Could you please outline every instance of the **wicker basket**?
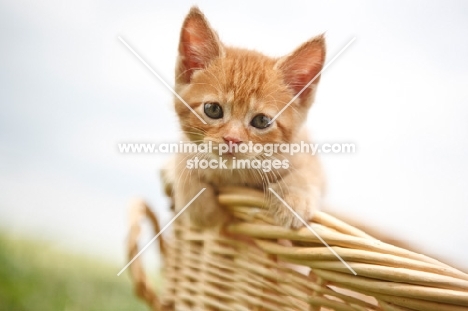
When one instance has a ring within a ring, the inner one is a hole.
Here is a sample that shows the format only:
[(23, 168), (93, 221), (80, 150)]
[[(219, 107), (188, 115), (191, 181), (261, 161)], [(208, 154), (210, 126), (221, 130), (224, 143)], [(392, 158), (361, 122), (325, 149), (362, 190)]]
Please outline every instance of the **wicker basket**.
[[(191, 225), (187, 216), (183, 214), (177, 218), (165, 240), (159, 239), (161, 252), (164, 262), (162, 274), (164, 278), (162, 294), (157, 295), (148, 281), (140, 261), (136, 259), (129, 268), (135, 286), (136, 294), (147, 302), (153, 310), (338, 310), (346, 311), (363, 310), (416, 310), (453, 311), (468, 310), (468, 275), (456, 269), (426, 256), (382, 242), (346, 223), (322, 212), (316, 214), (310, 224), (313, 229), (358, 275), (353, 274), (318, 238), (312, 231), (305, 227), (298, 230), (291, 230), (276, 226), (266, 213), (263, 193), (245, 188), (232, 188), (222, 190), (219, 196), (219, 203), (230, 211), (234, 220), (222, 228), (201, 231)], [(132, 211), (129, 245), (129, 258), (133, 258), (138, 252), (138, 241), (141, 220), (150, 218), (156, 232), (160, 231), (157, 219), (143, 201), (134, 204)]]

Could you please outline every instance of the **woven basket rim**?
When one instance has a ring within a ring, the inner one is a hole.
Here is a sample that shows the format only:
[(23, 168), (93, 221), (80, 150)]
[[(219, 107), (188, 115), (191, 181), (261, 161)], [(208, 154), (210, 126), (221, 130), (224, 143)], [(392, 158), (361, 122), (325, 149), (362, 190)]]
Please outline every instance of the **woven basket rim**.
[[(329, 310), (378, 310), (466, 310), (468, 306), (468, 274), (432, 258), (418, 253), (377, 240), (365, 232), (325, 212), (317, 212), (309, 224), (330, 246), (345, 261), (357, 272), (357, 276), (353, 275), (307, 227), (294, 230), (276, 226), (265, 210), (266, 205), (263, 193), (256, 190), (237, 187), (221, 188), (219, 195), (219, 203), (233, 215), (235, 220), (225, 225), (221, 231), (193, 229), (187, 219), (175, 222), (176, 229), (182, 232), (178, 239), (159, 238), (161, 254), (166, 260), (176, 261), (181, 258), (170, 257), (175, 248), (189, 246), (197, 241), (228, 241), (243, 248), (248, 247), (243, 240), (228, 240), (233, 236), (240, 236), (246, 238), (261, 252), (276, 260), (312, 269), (314, 277), (308, 281), (307, 277), (288, 270), (289, 275), (297, 281), (295, 289), (311, 295), (314, 299), (304, 299), (312, 310), (320, 310), (328, 306)], [(136, 294), (147, 302), (153, 310), (172, 310), (170, 306), (180, 300), (191, 300), (177, 290), (177, 282), (188, 276), (180, 274), (187, 262), (179, 261), (171, 268), (178, 269), (180, 275), (173, 274), (166, 286), (172, 288), (171, 303), (162, 296), (158, 297), (147, 278), (140, 260), (136, 260), (130, 267), (130, 272), (134, 285)], [(138, 199), (132, 204), (128, 250), (129, 259), (138, 254), (138, 241), (142, 219), (149, 218), (156, 234), (161, 230), (157, 218), (145, 202)], [(334, 292), (340, 303), (328, 299), (331, 284), (362, 294), (374, 297), (378, 303), (373, 307), (356, 298)], [(222, 295), (213, 288), (207, 286), (205, 295), (201, 299), (212, 306), (216, 305), (216, 297)], [(259, 261), (257, 269), (266, 275), (270, 273), (268, 269), (263, 269)], [(291, 245), (281, 245), (280, 240), (291, 241)], [(205, 248), (201, 251), (213, 253), (214, 249)], [(318, 286), (317, 279), (324, 284)], [(242, 255), (234, 252), (234, 257)], [(223, 309), (219, 306), (212, 310)], [(266, 267), (271, 264), (266, 260)], [(197, 278), (196, 272), (192, 277)]]

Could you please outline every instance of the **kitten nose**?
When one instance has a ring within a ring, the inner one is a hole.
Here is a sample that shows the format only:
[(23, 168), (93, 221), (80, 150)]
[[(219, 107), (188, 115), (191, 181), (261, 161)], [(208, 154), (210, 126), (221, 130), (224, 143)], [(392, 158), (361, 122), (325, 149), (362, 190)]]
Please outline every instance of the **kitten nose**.
[(227, 144), (231, 143), (233, 144), (237, 144), (241, 143), (241, 140), (235, 137), (228, 136), (224, 136), (226, 137), (223, 137), (223, 139)]

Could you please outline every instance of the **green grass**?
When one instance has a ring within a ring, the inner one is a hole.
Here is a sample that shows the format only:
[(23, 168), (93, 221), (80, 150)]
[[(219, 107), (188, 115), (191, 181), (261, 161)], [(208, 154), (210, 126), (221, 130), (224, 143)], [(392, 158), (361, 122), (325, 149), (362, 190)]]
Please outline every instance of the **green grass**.
[(0, 311), (52, 311), (56, 310), (65, 311), (78, 311), (82, 310), (91, 311), (121, 310), (140, 311), (148, 311), (146, 305), (134, 296), (131, 283), (126, 273), (117, 278), (116, 273), (120, 268), (109, 264), (81, 256), (72, 255), (56, 250), (49, 244), (44, 242), (27, 240), (0, 232)]

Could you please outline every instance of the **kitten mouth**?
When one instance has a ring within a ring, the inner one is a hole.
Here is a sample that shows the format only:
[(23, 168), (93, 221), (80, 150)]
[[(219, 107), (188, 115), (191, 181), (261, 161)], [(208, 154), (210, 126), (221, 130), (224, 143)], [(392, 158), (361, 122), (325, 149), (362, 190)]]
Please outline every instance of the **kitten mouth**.
[(234, 157), (236, 157), (236, 154), (232, 152), (231, 152), (227, 151), (229, 152), (225, 152), (218, 156), (221, 156), (219, 157), (231, 159)]
[(236, 158), (237, 159), (242, 159), (246, 158), (244, 154), (240, 153), (230, 152), (227, 152), (223, 153), (223, 154), (219, 156), (224, 159), (231, 160)]
[(221, 153), (217, 151), (213, 150), (210, 154), (210, 156), (216, 159), (220, 159), (219, 158), (231, 160), (234, 158), (241, 158), (243, 157), (242, 154), (230, 152), (223, 152)]

